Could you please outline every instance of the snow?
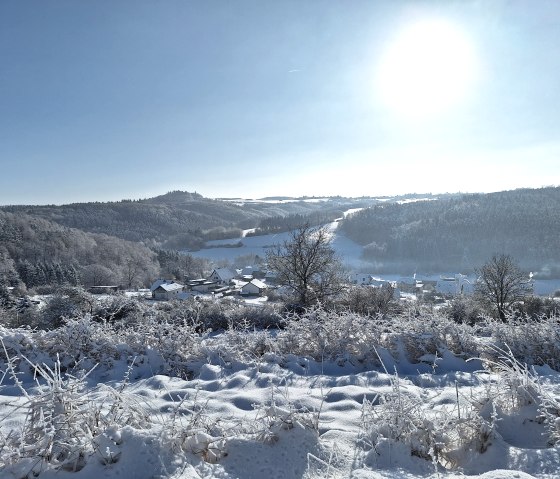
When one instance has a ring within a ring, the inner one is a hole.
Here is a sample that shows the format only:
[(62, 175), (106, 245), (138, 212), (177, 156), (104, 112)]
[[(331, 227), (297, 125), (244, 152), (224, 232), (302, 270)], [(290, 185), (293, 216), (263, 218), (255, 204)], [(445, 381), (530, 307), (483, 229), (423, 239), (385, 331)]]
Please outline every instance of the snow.
[[(398, 339), (392, 352), (381, 347), (374, 353), (383, 361), (380, 367), (351, 355), (330, 358), (323, 348), (323, 361), (302, 355), (273, 352), (255, 354), (250, 332), (224, 332), (201, 338), (202, 363), (190, 365), (194, 373), (191, 379), (156, 373), (162, 359), (153, 348), (138, 356), (129, 368), (112, 353), (109, 366), (99, 365), (84, 381), (85, 390), (70, 387), (63, 381), (54, 381), (57, 402), (74, 395), (74, 412), (71, 420), (77, 422), (94, 410), (106, 427), (94, 439), (94, 446), (78, 471), (57, 470), (49, 464), (21, 459), (0, 470), (1, 478), (22, 478), (41, 463), (40, 478), (132, 478), (305, 479), (332, 478), (369, 479), (426, 478), (551, 479), (560, 477), (560, 447), (547, 444), (547, 427), (540, 415), (535, 398), (523, 395), (538, 383), (539, 394), (556, 398), (560, 389), (560, 373), (544, 365), (531, 372), (520, 367), (514, 375), (515, 365), (502, 370), (486, 370), (482, 360), (469, 361), (441, 346), (434, 353), (414, 351), (413, 345)], [(0, 388), (0, 440), (25, 428), (28, 399), (40, 397), (41, 415), (48, 417), (50, 390), (34, 381), (31, 369), (22, 368), (18, 378), (30, 397), (26, 399), (8, 371)], [(47, 336), (27, 331), (1, 329), (3, 340), (12, 351), (15, 343), (39, 353), (40, 341), (46, 346)], [(438, 466), (428, 458), (430, 439), (422, 435), (429, 430), (447, 447)], [(430, 345), (430, 334), (411, 332), (410, 340)], [(255, 332), (254, 339), (270, 333), (269, 342), (287, 332)], [(71, 438), (87, 435), (83, 426), (73, 431)], [(43, 378), (57, 375), (44, 368)], [(480, 411), (480, 419), (474, 419), (474, 411)]]
[[(242, 238), (237, 238), (207, 241), (207, 247), (198, 251), (189, 251), (188, 253), (196, 257), (204, 258), (216, 262), (224, 260), (234, 262), (238, 257), (251, 254), (264, 258), (269, 248), (279, 245), (290, 239), (290, 232), (272, 234), (255, 236), (246, 236)], [(343, 235), (336, 234), (339, 223), (335, 221), (325, 226), (332, 233), (332, 245), (338, 255), (348, 267), (358, 269), (371, 265), (361, 259), (363, 249), (361, 245), (351, 240)], [(357, 211), (358, 209), (347, 210), (345, 214)], [(238, 247), (230, 247), (237, 244), (241, 242), (242, 246)], [(230, 245), (229, 247), (224, 246), (220, 248), (220, 245)]]
[(322, 197), (320, 198), (296, 198), (274, 199), (257, 199), (235, 198), (220, 198), (221, 201), (227, 201), (242, 206), (246, 204), (256, 203), (275, 204), (298, 202), (317, 203), (330, 201), (331, 199), (327, 197)]

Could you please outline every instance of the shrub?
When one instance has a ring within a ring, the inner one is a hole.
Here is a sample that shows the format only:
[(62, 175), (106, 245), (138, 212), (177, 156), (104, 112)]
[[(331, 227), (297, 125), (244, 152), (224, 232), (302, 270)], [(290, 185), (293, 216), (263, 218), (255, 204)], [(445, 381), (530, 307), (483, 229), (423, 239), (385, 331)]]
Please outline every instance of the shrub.
[(394, 310), (396, 306), (394, 299), (394, 288), (390, 286), (385, 286), (377, 288), (366, 286), (350, 287), (337, 303), (348, 309), (349, 311), (370, 317), (386, 317), (389, 312)]
[(471, 297), (458, 296), (452, 299), (448, 305), (443, 309), (448, 318), (457, 323), (465, 323), (471, 325), (473, 325), (481, 319), (484, 315), (483, 306)]

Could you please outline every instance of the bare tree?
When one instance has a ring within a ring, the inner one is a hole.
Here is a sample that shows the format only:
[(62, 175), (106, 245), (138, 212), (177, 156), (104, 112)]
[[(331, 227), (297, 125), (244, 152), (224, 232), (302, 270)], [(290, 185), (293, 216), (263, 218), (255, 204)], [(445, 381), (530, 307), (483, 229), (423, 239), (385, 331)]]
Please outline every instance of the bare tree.
[(511, 256), (502, 254), (503, 255), (495, 255), (476, 272), (479, 277), (475, 287), (476, 293), (485, 300), (491, 303), (496, 310), (499, 317), (502, 321), (506, 321), (506, 312), (514, 303), (521, 300), (529, 294), (532, 290), (528, 275), (521, 270)]
[(268, 267), (276, 273), (278, 283), (291, 289), (300, 305), (307, 306), (316, 302), (320, 302), (342, 290), (342, 266), (330, 244), (330, 233), (324, 228), (314, 228), (309, 225), (304, 225), (290, 233), (290, 238), (267, 252)]
[(112, 285), (116, 283), (117, 279), (116, 274), (108, 268), (102, 265), (98, 264), (90, 264), (82, 269), (81, 275), (84, 286), (88, 287), (93, 286), (108, 285)]

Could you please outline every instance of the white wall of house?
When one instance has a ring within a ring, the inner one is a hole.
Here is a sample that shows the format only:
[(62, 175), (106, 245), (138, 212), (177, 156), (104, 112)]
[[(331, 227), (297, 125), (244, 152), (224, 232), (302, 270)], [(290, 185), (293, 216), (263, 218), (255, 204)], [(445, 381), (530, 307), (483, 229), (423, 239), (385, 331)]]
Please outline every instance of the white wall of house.
[(160, 300), (169, 300), (177, 298), (178, 294), (183, 291), (182, 290), (178, 290), (168, 291), (156, 289), (153, 294), (153, 298)]
[(244, 295), (259, 295), (263, 293), (266, 289), (266, 285), (258, 280), (253, 280), (241, 287), (241, 294)]
[(162, 284), (152, 291), (152, 297), (157, 300), (168, 300), (175, 299), (179, 293), (183, 292), (184, 286), (178, 283), (172, 283), (170, 284)]

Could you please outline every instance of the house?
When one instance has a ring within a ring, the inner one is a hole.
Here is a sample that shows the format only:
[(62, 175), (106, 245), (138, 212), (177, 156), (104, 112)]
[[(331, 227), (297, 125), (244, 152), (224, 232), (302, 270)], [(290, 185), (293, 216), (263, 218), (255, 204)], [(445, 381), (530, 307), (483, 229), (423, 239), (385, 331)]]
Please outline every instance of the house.
[(415, 294), (419, 291), (417, 286), (418, 282), (415, 276), (411, 277), (401, 277), (397, 282), (397, 286), (400, 291), (407, 293), (411, 293)]
[(196, 293), (192, 291), (182, 291), (177, 294), (177, 298), (175, 299), (182, 300), (186, 300), (197, 297)]
[(251, 279), (253, 278), (254, 268), (251, 266), (246, 266), (241, 270), (240, 275), (242, 277), (251, 277)]
[(366, 284), (370, 284), (370, 281), (372, 277), (370, 274), (360, 273), (354, 273), (350, 279), (350, 282), (354, 284), (364, 285)]
[(150, 290), (153, 294), (153, 291), (163, 284), (172, 284), (176, 282), (174, 280), (166, 279), (160, 279), (162, 278), (155, 280), (153, 284), (151, 285)]
[(258, 279), (254, 279), (249, 282), (245, 284), (241, 287), (241, 295), (262, 295), (265, 290), (267, 289), (267, 285)]
[(460, 274), (456, 274), (452, 276), (440, 276), (440, 278), (437, 282), (435, 287), (436, 291), (441, 294), (456, 295), (464, 294), (468, 293), (472, 293), (474, 290), (473, 284), (468, 280), (467, 276)]
[(236, 276), (235, 272), (227, 268), (220, 268), (214, 270), (208, 279), (209, 281), (213, 281), (220, 284), (228, 284)]
[(178, 283), (172, 282), (174, 283), (165, 283), (161, 284), (155, 288), (152, 292), (152, 297), (157, 300), (165, 300), (178, 299), (179, 294), (184, 291), (184, 286)]

